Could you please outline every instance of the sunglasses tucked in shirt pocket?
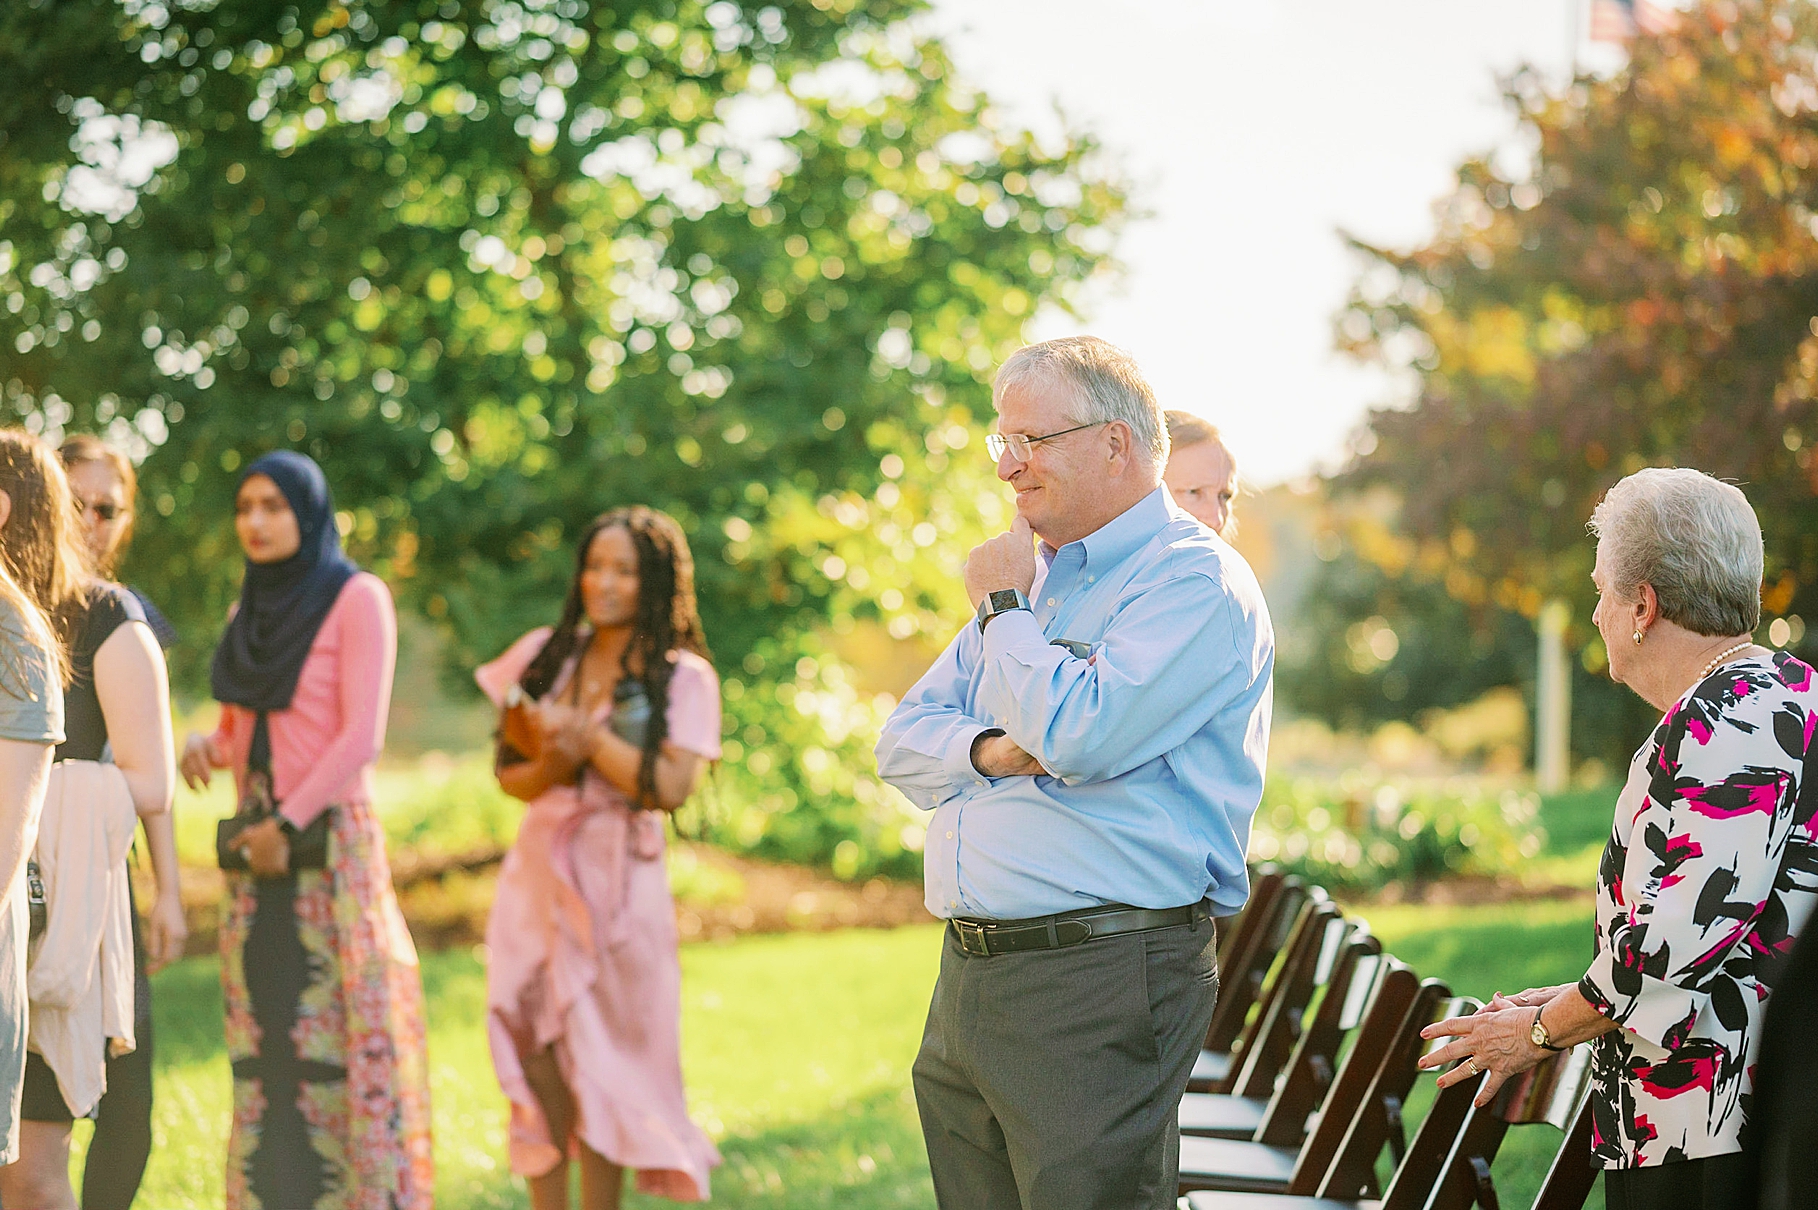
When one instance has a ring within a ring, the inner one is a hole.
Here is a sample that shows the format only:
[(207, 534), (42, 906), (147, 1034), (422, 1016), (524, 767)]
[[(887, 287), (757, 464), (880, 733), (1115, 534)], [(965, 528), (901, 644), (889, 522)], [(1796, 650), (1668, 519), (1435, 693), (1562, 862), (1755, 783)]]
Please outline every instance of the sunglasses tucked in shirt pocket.
[(1051, 645), (1059, 646), (1066, 650), (1074, 658), (1086, 660), (1090, 663), (1095, 662), (1097, 644), (1082, 641), (1063, 638), (1051, 639)]

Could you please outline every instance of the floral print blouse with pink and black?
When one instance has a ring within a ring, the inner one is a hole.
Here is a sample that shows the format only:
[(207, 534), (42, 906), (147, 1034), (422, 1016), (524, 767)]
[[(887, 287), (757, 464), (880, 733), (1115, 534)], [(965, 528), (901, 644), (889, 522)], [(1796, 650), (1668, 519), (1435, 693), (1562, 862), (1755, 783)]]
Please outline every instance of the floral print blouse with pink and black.
[(1594, 1007), (1623, 1027), (1599, 1036), (1593, 1046), (1594, 1156), (1603, 1167), (1647, 1166), (1737, 1152), (1747, 1118), (1765, 1003), (1818, 899), (1818, 688), (1811, 668), (1788, 654), (1733, 661), (1705, 678), (1669, 710), (1632, 762), (1599, 871), (1596, 926), (1598, 954), (1578, 988)]

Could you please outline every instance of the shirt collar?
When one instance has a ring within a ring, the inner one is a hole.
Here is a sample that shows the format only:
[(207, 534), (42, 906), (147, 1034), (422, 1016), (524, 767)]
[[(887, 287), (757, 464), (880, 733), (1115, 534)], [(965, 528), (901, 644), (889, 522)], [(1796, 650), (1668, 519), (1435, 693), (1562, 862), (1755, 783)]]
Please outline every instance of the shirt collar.
[(1171, 520), (1171, 499), (1165, 495), (1165, 487), (1159, 487), (1114, 519), (1084, 538), (1056, 550), (1044, 541), (1038, 547), (1045, 563), (1050, 565), (1060, 551), (1073, 546), (1082, 547), (1083, 563), (1103, 570), (1114, 566), (1143, 546)]

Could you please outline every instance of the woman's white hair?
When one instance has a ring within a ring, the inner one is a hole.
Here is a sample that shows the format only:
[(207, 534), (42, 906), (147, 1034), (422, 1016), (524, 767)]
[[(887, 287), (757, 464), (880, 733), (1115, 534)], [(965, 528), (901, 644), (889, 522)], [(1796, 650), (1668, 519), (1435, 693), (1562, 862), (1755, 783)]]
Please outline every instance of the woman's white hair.
[(1652, 468), (1639, 471), (1614, 484), (1594, 511), (1588, 527), (1604, 549), (1611, 590), (1631, 600), (1643, 583), (1653, 585), (1662, 616), (1700, 635), (1726, 636), (1750, 633), (1759, 625), (1764, 561), (1763, 542), (1758, 518), (1741, 489), (1691, 468)]
[(1078, 401), (1073, 419), (1081, 425), (1123, 421), (1131, 428), (1137, 448), (1146, 452), (1157, 470), (1165, 464), (1169, 453), (1169, 434), (1159, 403), (1130, 353), (1092, 335), (1060, 338), (1026, 346), (1009, 357), (1000, 368), (992, 384), (995, 404), (1009, 391), (1038, 380), (1060, 378), (1075, 388)]

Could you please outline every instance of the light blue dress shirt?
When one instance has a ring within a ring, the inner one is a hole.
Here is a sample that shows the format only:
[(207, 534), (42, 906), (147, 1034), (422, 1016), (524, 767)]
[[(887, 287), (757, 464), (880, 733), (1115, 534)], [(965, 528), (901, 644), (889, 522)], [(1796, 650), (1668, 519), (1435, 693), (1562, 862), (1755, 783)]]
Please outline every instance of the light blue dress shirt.
[[(983, 635), (969, 622), (892, 713), (876, 749), (880, 774), (920, 807), (934, 811), (924, 853), (926, 905), (939, 918), (1021, 919), (1116, 903), (1163, 909), (1211, 898), (1216, 914), (1236, 912), (1248, 894), (1245, 858), (1251, 818), (1261, 798), (1272, 699), (1273, 635), (1263, 596), (1251, 569), (1231, 547), (1183, 511), (1161, 487), (1095, 533), (1052, 552), (1044, 545), (1031, 598), (1034, 613), (1014, 611), (992, 620)], [(985, 778), (971, 764), (971, 746), (981, 731), (997, 727), (1038, 760), (1050, 775)], [(1064, 638), (1092, 644), (1093, 659), (1079, 659), (1049, 641)]]

